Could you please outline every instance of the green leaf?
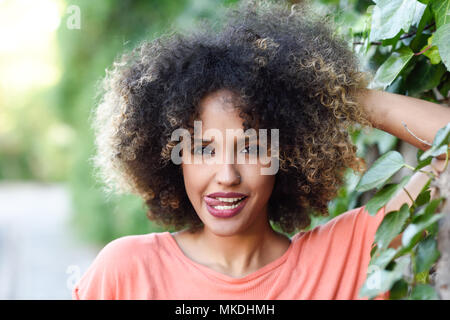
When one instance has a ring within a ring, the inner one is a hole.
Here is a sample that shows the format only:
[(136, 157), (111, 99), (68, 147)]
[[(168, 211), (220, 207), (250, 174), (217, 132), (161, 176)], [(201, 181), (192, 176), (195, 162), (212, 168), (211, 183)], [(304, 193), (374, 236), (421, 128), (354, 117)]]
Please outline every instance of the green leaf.
[(431, 9), (431, 6), (427, 6), (423, 14), (414, 37), (410, 44), (410, 48), (415, 52), (416, 52), (420, 51), (420, 47), (424, 45), (429, 35), (425, 33), (423, 33), (424, 28), (431, 23), (431, 20), (435, 21), (434, 20), (434, 16)]
[(441, 198), (434, 199), (428, 203), (427, 203), (425, 207), (421, 208), (419, 211), (414, 213), (413, 219), (413, 223), (418, 223), (426, 220), (433, 215), (441, 202), (446, 198), (443, 197), (439, 197)]
[(431, 190), (425, 190), (424, 192), (420, 193), (416, 199), (415, 200), (416, 206), (421, 206), (429, 202), (431, 198)]
[(412, 176), (408, 175), (403, 177), (399, 184), (390, 184), (386, 185), (380, 190), (368, 201), (366, 205), (366, 209), (370, 215), (375, 215), (384, 205), (388, 203), (390, 199), (394, 197), (398, 192), (400, 190), (407, 184)]
[(440, 257), (440, 253), (437, 249), (437, 244), (436, 240), (432, 237), (428, 237), (422, 241), (418, 245), (417, 250), (415, 258), (415, 266), (416, 268), (415, 273), (419, 273), (421, 272), (428, 271), (436, 260)]
[(403, 227), (405, 223), (409, 217), (409, 208), (407, 204), (403, 204), (399, 211), (394, 211), (387, 214), (378, 228), (375, 235), (375, 241), (380, 249), (387, 248), (393, 239), (401, 232)]
[[(413, 70), (409, 75), (406, 81), (406, 85), (408, 88), (408, 94), (414, 96), (419, 96), (423, 92), (434, 88), (438, 86), (442, 77), (446, 71), (444, 64), (432, 65), (429, 59), (422, 59), (417, 62)], [(420, 79), (420, 81), (417, 80)]]
[(450, 121), (446, 126), (439, 129), (436, 134), (433, 141), (432, 146), (431, 148), (427, 150), (420, 156), (419, 160), (422, 161), (431, 156), (437, 156), (443, 153), (445, 153), (448, 147), (446, 146), (449, 144), (450, 134)]
[(439, 298), (438, 294), (432, 286), (425, 284), (417, 284), (412, 290), (410, 299), (413, 300), (438, 300)]
[(374, 162), (370, 168), (362, 177), (355, 189), (358, 191), (363, 192), (371, 189), (376, 187), (380, 187), (392, 176), (404, 166), (404, 161), (403, 157), (399, 152), (395, 151), (390, 151), (382, 156)]
[(403, 279), (398, 279), (394, 284), (389, 292), (389, 299), (392, 300), (399, 300), (406, 297), (406, 296), (408, 292), (408, 283)]
[(381, 252), (377, 251), (371, 259), (370, 261), (370, 265), (374, 265), (379, 267), (383, 269), (385, 269), (387, 265), (391, 262), (397, 252), (398, 251), (392, 248), (389, 248), (385, 250), (381, 250)]
[(375, 0), (376, 5), (373, 9), (370, 36), (370, 41), (394, 38), (402, 29), (406, 33), (412, 24), (418, 24), (426, 7), (427, 6), (414, 0)]
[(402, 246), (407, 247), (409, 246), (414, 237), (433, 224), (443, 217), (443, 214), (436, 214), (434, 215), (429, 217), (425, 220), (418, 223), (413, 223), (411, 224), (404, 230), (402, 238)]
[(443, 81), (444, 82), (440, 84), (440, 88), (439, 90), (441, 94), (445, 97), (447, 97), (449, 95), (450, 91), (450, 77), (447, 77), (447, 80)]
[(447, 145), (449, 144), (450, 134), (450, 122), (448, 122), (446, 126), (439, 129), (436, 134), (433, 141), (432, 145), (435, 146), (440, 146), (443, 144)]
[(433, 38), (434, 34), (433, 34), (427, 38), (427, 44), (421, 47), (423, 48), (417, 51), (422, 52), (424, 52), (422, 54), (427, 57), (428, 57), (432, 65), (433, 64), (438, 64), (442, 61), (441, 60), (437, 46), (433, 45)]
[(391, 271), (382, 269), (376, 266), (369, 267), (368, 274), (366, 280), (360, 290), (359, 295), (361, 297), (367, 297), (370, 299), (375, 297), (391, 289), (394, 283), (402, 277), (405, 269), (410, 261), (409, 256), (405, 256), (399, 258), (396, 263), (394, 269)]
[[(438, 48), (437, 46), (431, 46), (431, 48), (427, 50), (423, 53), (423, 55), (429, 58), (431, 64), (435, 65), (440, 63), (441, 61), (441, 59)], [(426, 46), (422, 48), (421, 51), (426, 49), (429, 46)]]
[(426, 159), (421, 161), (420, 158), (425, 151), (419, 149), (416, 155), (416, 157), (418, 164), (415, 169), (416, 170), (418, 170), (430, 164), (432, 160), (432, 158), (431, 157), (427, 157)]
[(450, 0), (433, 0), (432, 3), (432, 8), (435, 15), (436, 27), (439, 28), (443, 25), (444, 25), (450, 22), (450, 14), (449, 16), (450, 8)]
[(396, 52), (393, 52), (389, 58), (380, 66), (376, 73), (374, 78), (368, 87), (376, 89), (384, 89), (392, 83), (392, 82), (402, 70), (413, 56), (414, 54), (410, 48), (406, 47), (402, 47), (401, 49)]
[(450, 23), (447, 23), (438, 28), (435, 33), (433, 37), (433, 45), (436, 45), (438, 48), (440, 57), (447, 68), (450, 72)]
[(417, 234), (412, 238), (407, 246), (402, 246), (399, 248), (395, 258), (402, 256), (410, 252), (423, 237), (423, 235), (421, 232)]

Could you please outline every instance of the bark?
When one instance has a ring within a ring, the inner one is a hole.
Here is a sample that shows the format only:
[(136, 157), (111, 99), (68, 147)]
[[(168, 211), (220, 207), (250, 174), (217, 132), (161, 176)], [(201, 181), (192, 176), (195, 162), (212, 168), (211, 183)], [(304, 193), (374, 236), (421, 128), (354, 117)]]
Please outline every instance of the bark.
[(450, 200), (449, 202), (450, 194), (450, 171), (448, 168), (446, 171), (441, 173), (439, 178), (433, 181), (431, 185), (436, 187), (436, 190), (440, 196), (445, 198), (444, 203), (441, 205), (442, 209), (438, 210), (445, 215), (439, 222), (438, 240), (438, 249), (441, 254), (436, 266), (435, 281), (435, 288), (441, 299), (450, 300)]

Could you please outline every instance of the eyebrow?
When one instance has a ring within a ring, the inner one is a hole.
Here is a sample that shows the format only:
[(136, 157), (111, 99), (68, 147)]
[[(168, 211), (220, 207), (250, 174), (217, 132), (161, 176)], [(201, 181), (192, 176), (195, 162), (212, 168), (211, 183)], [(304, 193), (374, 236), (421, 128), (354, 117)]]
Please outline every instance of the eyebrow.
[[(250, 141), (257, 140), (257, 136), (253, 135), (254, 136), (248, 136), (242, 137), (238, 139), (238, 143), (246, 139), (248, 139)], [(196, 138), (195, 137), (194, 142), (212, 142), (215, 140), (213, 139), (202, 139)]]

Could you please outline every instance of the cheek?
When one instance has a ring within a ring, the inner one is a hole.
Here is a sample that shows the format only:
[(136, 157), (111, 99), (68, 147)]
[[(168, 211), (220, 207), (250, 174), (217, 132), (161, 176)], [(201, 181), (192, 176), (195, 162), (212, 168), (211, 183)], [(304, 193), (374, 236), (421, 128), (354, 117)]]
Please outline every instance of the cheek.
[(182, 165), (182, 170), (185, 188), (188, 196), (190, 200), (194, 205), (197, 200), (198, 196), (202, 193), (205, 188), (205, 180), (206, 182), (205, 172), (204, 172), (194, 165)]
[(261, 166), (249, 166), (244, 169), (245, 174), (245, 178), (248, 184), (251, 188), (255, 192), (261, 197), (267, 198), (270, 197), (275, 181), (275, 175), (261, 175)]

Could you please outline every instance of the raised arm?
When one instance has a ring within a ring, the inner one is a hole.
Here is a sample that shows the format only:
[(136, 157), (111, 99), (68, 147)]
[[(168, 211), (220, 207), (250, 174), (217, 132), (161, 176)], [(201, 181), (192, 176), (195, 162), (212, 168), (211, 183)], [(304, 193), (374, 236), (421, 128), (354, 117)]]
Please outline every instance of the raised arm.
[[(410, 131), (419, 138), (426, 141), (431, 144), (435, 135), (439, 129), (445, 126), (450, 120), (450, 108), (437, 104), (423, 100), (398, 94), (375, 90), (367, 89), (361, 89), (359, 94), (358, 101), (369, 113), (373, 126), (397, 137), (424, 151), (431, 147), (417, 139), (403, 126), (402, 121), (405, 123)], [(445, 159), (445, 154), (441, 154), (436, 158), (441, 159)]]
[[(369, 113), (370, 119), (374, 127), (392, 134), (405, 141), (423, 150), (427, 150), (430, 146), (421, 142), (410, 133), (406, 129), (401, 122), (403, 121), (411, 132), (419, 138), (426, 141), (431, 144), (437, 131), (446, 125), (450, 120), (450, 108), (419, 99), (386, 92), (367, 89), (362, 89), (359, 98), (359, 102)], [(416, 172), (411, 178), (409, 182), (405, 185), (404, 189), (398, 192), (385, 206), (385, 213), (399, 210), (403, 203), (407, 203), (410, 207), (413, 204), (409, 196), (416, 200), (418, 195), (427, 182), (429, 178), (427, 174), (420, 172)], [(422, 168), (423, 171), (431, 171), (438, 175), (445, 169), (445, 153), (432, 160), (431, 164)], [(390, 243), (389, 247), (396, 248), (400, 246), (402, 233)], [(450, 170), (448, 164), (446, 170)], [(434, 197), (434, 191), (430, 195)]]

